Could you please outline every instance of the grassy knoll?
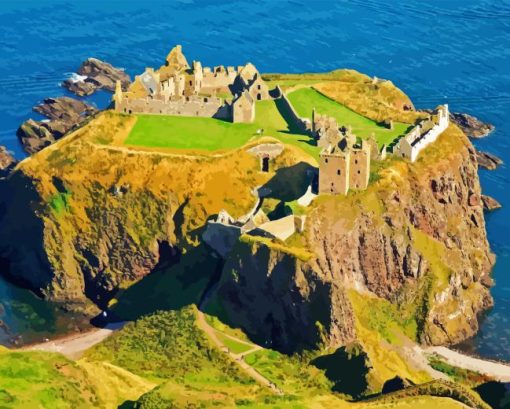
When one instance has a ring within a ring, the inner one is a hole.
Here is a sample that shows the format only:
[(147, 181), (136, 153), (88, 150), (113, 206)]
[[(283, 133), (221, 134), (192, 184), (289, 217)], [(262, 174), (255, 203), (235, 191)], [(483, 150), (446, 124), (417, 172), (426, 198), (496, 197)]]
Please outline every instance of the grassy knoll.
[(195, 311), (193, 307), (188, 307), (175, 311), (161, 312), (144, 317), (135, 322), (129, 324), (121, 331), (115, 334), (102, 343), (90, 349), (84, 357), (89, 361), (106, 361), (126, 369), (138, 375), (151, 379), (173, 379), (182, 382), (198, 380), (208, 383), (224, 383), (235, 382), (250, 384), (251, 380), (239, 372), (236, 365), (214, 347), (206, 336), (195, 324)]
[(256, 107), (256, 118), (254, 123), (233, 123), (211, 118), (172, 116), (148, 115), (137, 115), (137, 121), (124, 143), (131, 146), (163, 148), (169, 148), (184, 151), (197, 151), (204, 152), (221, 151), (238, 148), (256, 136), (257, 130), (264, 129), (264, 134), (278, 138), (283, 142), (297, 146), (313, 157), (317, 157), (319, 150), (308, 142), (309, 137), (290, 133), (286, 122), (277, 109), (274, 101), (258, 101)]
[(411, 110), (403, 110), (404, 106), (412, 107), (412, 103), (408, 96), (394, 85), (391, 81), (375, 79), (354, 70), (342, 69), (324, 73), (280, 74), (264, 74), (263, 78), (272, 86), (280, 85), (284, 89), (289, 91), (307, 85), (311, 85), (325, 95), (364, 116), (378, 122), (388, 119), (409, 124), (414, 123), (416, 119), (425, 115)]
[(78, 409), (92, 408), (113, 409), (128, 399), (137, 399), (144, 393), (152, 389), (155, 385), (136, 376), (122, 369), (106, 363), (73, 362), (59, 354), (54, 353), (30, 351), (24, 352), (12, 352), (4, 348), (0, 348), (0, 408), (38, 409), (43, 408), (60, 409), (69, 408)]
[(302, 88), (288, 93), (289, 99), (300, 116), (310, 118), (314, 107), (317, 113), (324, 114), (335, 117), (340, 125), (347, 126), (351, 126), (354, 133), (361, 138), (367, 138), (374, 134), (378, 142), (379, 146), (391, 144), (396, 138), (405, 133), (405, 132), (410, 125), (396, 122), (392, 131), (379, 125), (374, 121), (355, 112), (343, 105), (323, 95), (314, 89), (310, 88)]

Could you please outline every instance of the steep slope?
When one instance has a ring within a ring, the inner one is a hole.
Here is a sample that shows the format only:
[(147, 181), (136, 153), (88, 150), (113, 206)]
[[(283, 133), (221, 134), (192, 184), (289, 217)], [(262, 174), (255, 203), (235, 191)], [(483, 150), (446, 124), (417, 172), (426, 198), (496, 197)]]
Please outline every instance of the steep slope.
[[(83, 307), (89, 299), (103, 307), (117, 289), (126, 287), (148, 274), (159, 261), (176, 262), (180, 254), (199, 244), (201, 229), (208, 218), (224, 208), (236, 218), (248, 212), (257, 201), (251, 189), (268, 181), (274, 173), (259, 173), (259, 160), (246, 151), (255, 141), (240, 149), (208, 156), (139, 151), (104, 145), (114, 137), (129, 132), (134, 118), (105, 112), (84, 127), (44, 150), (20, 163), (9, 179), (0, 185), (2, 202), (0, 209), (0, 260), (4, 271), (13, 279), (56, 301)], [(277, 168), (302, 161), (313, 160), (295, 147), (288, 146), (276, 160)]]
[(217, 292), (218, 310), (232, 323), (246, 329), (250, 335), (266, 344), (290, 351), (322, 342), (330, 346), (343, 345), (356, 339), (356, 329), (348, 290), (353, 289), (366, 296), (375, 296), (389, 301), (395, 308), (399, 324), (410, 338), (433, 344), (454, 344), (474, 334), (478, 327), (477, 315), (492, 305), (490, 272), (495, 259), (487, 243), (474, 150), (465, 135), (453, 125), (413, 164), (395, 159), (377, 165), (380, 169), (374, 169), (373, 182), (366, 191), (338, 197), (321, 197), (315, 201), (306, 221), (305, 247), (317, 256), (308, 261), (300, 260), (263, 243), (241, 244), (228, 257)]

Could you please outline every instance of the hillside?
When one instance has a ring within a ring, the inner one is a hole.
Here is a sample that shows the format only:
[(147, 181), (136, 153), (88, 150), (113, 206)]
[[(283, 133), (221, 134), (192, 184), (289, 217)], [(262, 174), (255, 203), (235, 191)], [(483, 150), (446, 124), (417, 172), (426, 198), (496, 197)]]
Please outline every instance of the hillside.
[[(182, 407), (186, 401), (206, 407), (219, 399), (225, 407), (363, 407), (346, 401), (380, 393), (387, 381), (397, 376), (417, 385), (415, 395), (459, 393), (455, 385), (434, 383), (438, 373), (412, 353), (415, 344), (452, 345), (472, 336), (478, 330), (478, 315), (492, 305), (490, 273), (494, 260), (487, 241), (474, 148), (464, 134), (453, 124), (413, 163), (394, 157), (372, 162), (369, 189), (340, 196), (319, 195), (307, 207), (299, 202), (316, 176), (318, 149), (306, 135), (296, 134), (272, 100), (257, 102), (257, 118), (253, 124), (233, 124), (211, 118), (199, 118), (197, 131), (192, 125), (195, 118), (103, 112), (76, 131), (17, 165), (13, 173), (0, 184), (0, 262), (10, 279), (67, 308), (94, 314), (107, 309), (115, 319), (135, 321), (87, 354), (76, 373), (126, 370), (140, 395), (148, 390), (148, 383), (160, 385), (135, 401), (133, 408)], [(346, 69), (327, 74), (269, 75), (265, 79), (282, 85), (308, 111), (307, 99), (314, 98), (341, 118), (348, 114), (363, 139), (377, 131), (382, 138), (396, 139), (422, 114), (415, 112), (408, 97), (390, 83), (377, 81)], [(303, 230), (284, 240), (242, 233), (223, 255), (202, 239), (208, 223), (224, 210), (236, 220), (256, 208), (265, 212), (260, 218), (269, 221), (291, 215), (306, 216)], [(284, 396), (274, 396), (240, 370), (196, 326), (194, 304), (206, 312), (217, 326), (263, 348), (245, 357), (245, 361), (285, 391)], [(459, 406), (444, 398), (398, 397), (400, 407), (424, 407), (431, 402), (445, 408)], [(272, 160), (268, 172), (261, 171), (261, 162), (252, 151), (268, 144), (282, 146), (282, 152)], [(335, 372), (337, 366), (352, 368), (353, 386)], [(382, 115), (397, 122), (391, 133), (379, 123)], [(374, 407), (393, 407), (391, 403), (376, 403)], [(124, 397), (124, 385), (113, 400)], [(79, 407), (84, 396), (75, 397)]]

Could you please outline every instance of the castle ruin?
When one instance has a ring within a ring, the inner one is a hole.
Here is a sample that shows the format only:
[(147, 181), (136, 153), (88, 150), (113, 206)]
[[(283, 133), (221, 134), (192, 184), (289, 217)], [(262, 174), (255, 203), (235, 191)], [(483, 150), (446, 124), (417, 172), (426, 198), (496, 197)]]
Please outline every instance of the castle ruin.
[(449, 125), (449, 111), (448, 106), (447, 104), (437, 107), (431, 116), (427, 119), (421, 121), (406, 135), (400, 139), (393, 149), (393, 154), (408, 159), (412, 162), (416, 160), (420, 152), (426, 147), (435, 141), (441, 133), (447, 129)]
[(123, 91), (118, 81), (113, 99), (116, 112), (191, 116), (202, 117), (211, 117), (238, 122), (253, 122), (255, 115), (255, 101), (270, 99), (269, 89), (253, 64), (249, 63), (244, 66), (232, 67), (217, 66), (213, 68), (203, 67), (199, 61), (193, 61), (191, 68), (182, 52), (181, 45), (176, 45), (167, 56), (165, 64), (157, 70), (148, 67), (142, 74), (137, 76), (127, 91)]
[(365, 190), (368, 186), (370, 171), (371, 152), (373, 148), (369, 142), (370, 141), (362, 140), (358, 143), (355, 136), (351, 131), (344, 128), (339, 132), (336, 140), (328, 144), (320, 153), (319, 166), (319, 194), (341, 194), (346, 195), (350, 189), (361, 190)]

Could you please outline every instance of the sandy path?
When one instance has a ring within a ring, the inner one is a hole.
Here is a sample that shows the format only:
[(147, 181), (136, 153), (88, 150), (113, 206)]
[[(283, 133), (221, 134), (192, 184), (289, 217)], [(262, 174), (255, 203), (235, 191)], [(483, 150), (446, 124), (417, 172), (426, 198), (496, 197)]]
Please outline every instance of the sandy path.
[(23, 350), (34, 350), (52, 352), (58, 352), (70, 359), (76, 360), (80, 358), (87, 349), (99, 343), (116, 331), (120, 329), (124, 326), (124, 323), (117, 323), (113, 324), (108, 324), (105, 328), (95, 329), (82, 333), (70, 335), (60, 339), (32, 345), (20, 349)]
[(486, 375), (502, 382), (510, 382), (510, 365), (481, 359), (469, 356), (444, 347), (439, 346), (437, 347), (429, 347), (422, 350), (426, 354), (437, 354), (449, 364), (461, 368), (477, 372), (481, 374)]
[(211, 339), (215, 343), (218, 348), (229, 355), (247, 374), (261, 384), (271, 389), (275, 393), (279, 395), (283, 395), (282, 391), (268, 379), (261, 374), (243, 360), (243, 357), (252, 352), (253, 352), (262, 348), (256, 345), (251, 344), (230, 335), (225, 335), (236, 341), (244, 344), (253, 345), (253, 348), (240, 354), (235, 354), (229, 350), (227, 346), (217, 337), (215, 329), (208, 324), (202, 311), (198, 311), (198, 315), (197, 324)]

